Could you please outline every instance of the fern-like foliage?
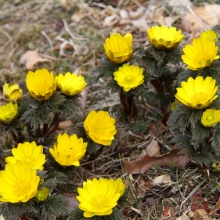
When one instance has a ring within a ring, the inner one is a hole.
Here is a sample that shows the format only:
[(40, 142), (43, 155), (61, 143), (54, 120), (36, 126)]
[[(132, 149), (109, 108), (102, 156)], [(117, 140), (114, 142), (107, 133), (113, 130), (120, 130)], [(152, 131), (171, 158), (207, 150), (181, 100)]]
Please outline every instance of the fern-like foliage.
[(195, 123), (195, 125), (193, 129), (192, 130), (192, 140), (198, 141), (199, 140), (206, 139), (206, 140), (208, 139), (209, 141), (211, 134), (212, 136), (213, 130), (213, 129), (209, 127), (205, 127), (201, 124), (200, 120), (199, 122)]
[(212, 138), (210, 139), (212, 148), (215, 150), (216, 154), (220, 157), (220, 124), (219, 124), (215, 127)]
[(181, 71), (180, 71), (177, 77), (178, 84), (180, 85), (182, 83), (180, 82), (187, 81), (189, 77), (195, 78), (197, 74), (197, 73), (196, 71), (188, 70), (189, 69)]
[(100, 62), (100, 66), (96, 68), (95, 73), (98, 73), (98, 77), (96, 79), (97, 82), (100, 77), (108, 78), (109, 77), (113, 77), (113, 73), (118, 70), (119, 67), (123, 65), (124, 64), (116, 64), (112, 63), (105, 57), (103, 58), (102, 58)]
[(55, 178), (56, 178), (56, 183), (59, 184), (64, 184), (66, 183), (67, 175), (65, 173), (55, 170), (54, 171), (49, 173), (47, 176), (48, 179)]
[[(61, 106), (66, 100), (66, 99), (60, 92), (56, 92), (49, 100), (43, 101), (38, 101), (29, 96), (26, 96), (26, 98), (22, 99), (21, 104), (22, 111), (24, 107), (26, 107), (26, 111), (22, 114), (20, 119), (22, 123), (29, 124), (34, 130), (37, 129), (43, 123), (50, 124), (54, 121), (53, 120), (54, 113), (59, 113), (63, 110), (59, 108), (61, 107)], [(54, 112), (53, 113), (53, 114), (50, 113)]]
[(219, 109), (220, 109), (220, 90), (218, 90), (217, 95), (218, 95), (217, 99), (214, 100), (208, 108)]
[(64, 197), (60, 195), (53, 194), (40, 205), (41, 213), (39, 217), (39, 219), (44, 220), (53, 220), (57, 218), (55, 217), (67, 215), (67, 202)]
[(218, 84), (220, 81), (218, 80), (220, 77), (220, 61), (218, 60), (216, 60), (213, 65), (209, 67), (205, 67), (204, 69), (195, 71), (189, 70), (184, 70), (178, 73), (177, 80), (180, 85), (182, 81), (187, 81), (189, 77), (191, 77), (195, 79), (198, 76), (202, 76), (204, 78), (208, 77), (208, 76), (213, 78), (217, 80)]
[(51, 190), (53, 190), (57, 185), (56, 177), (48, 179), (42, 184), (41, 185), (39, 189), (45, 187)]
[(65, 119), (66, 121), (66, 119), (70, 119), (74, 118), (80, 113), (83, 111), (82, 108), (82, 103), (81, 98), (82, 98), (80, 94), (78, 95), (72, 96), (66, 97), (66, 98), (65, 102), (63, 102), (61, 107), (62, 109), (62, 114)]
[(191, 109), (182, 104), (178, 104), (175, 109), (172, 112), (167, 123), (170, 126), (171, 130), (180, 130), (181, 133), (185, 133), (187, 128), (191, 127), (190, 126), (194, 129), (197, 122), (200, 121), (201, 116), (203, 112), (202, 110), (197, 110)]
[(25, 203), (3, 203), (0, 207), (0, 213), (2, 213), (2, 215), (8, 219), (13, 220), (18, 220), (19, 217), (23, 215), (21, 214), (30, 213), (35, 214), (40, 213), (40, 211), (39, 206), (36, 206), (36, 205), (32, 199)]
[(192, 141), (192, 139), (191, 135), (189, 135), (177, 134), (172, 140), (180, 150), (180, 153), (182, 153), (186, 155), (192, 159), (194, 161), (199, 164), (207, 166), (210, 166), (210, 164), (216, 161), (218, 157), (213, 151), (213, 150), (208, 143), (203, 140), (196, 141)]

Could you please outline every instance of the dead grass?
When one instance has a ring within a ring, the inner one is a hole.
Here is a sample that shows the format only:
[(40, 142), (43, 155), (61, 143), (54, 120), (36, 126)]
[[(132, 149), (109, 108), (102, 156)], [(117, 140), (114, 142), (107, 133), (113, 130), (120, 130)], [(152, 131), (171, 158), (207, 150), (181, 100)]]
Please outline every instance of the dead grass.
[[(149, 13), (146, 25), (149, 26), (160, 20), (162, 15), (171, 23), (180, 22), (177, 17), (174, 22), (174, 16), (178, 16), (177, 12), (168, 5), (168, 1), (139, 1), (135, 0), (118, 1), (118, 7), (108, 6), (100, 1), (64, 0), (57, 1), (53, 0), (12, 0), (4, 1), (0, 0), (0, 90), (4, 81), (11, 82), (19, 82), (23, 81), (28, 70), (20, 61), (21, 56), (28, 50), (37, 50), (51, 61), (44, 63), (36, 63), (35, 69), (46, 67), (55, 73), (76, 72), (84, 75), (89, 83), (87, 90), (86, 110), (95, 109), (108, 109), (111, 113), (119, 118), (118, 127), (118, 137), (121, 141), (113, 144), (112, 148), (105, 148), (99, 157), (86, 164), (82, 164), (83, 178), (102, 177), (116, 177), (121, 176), (125, 182), (130, 192), (129, 205), (123, 210), (130, 220), (140, 219), (145, 220), (177, 219), (177, 217), (189, 212), (192, 204), (192, 196), (196, 193), (209, 202), (210, 209), (216, 205), (219, 191), (211, 192), (219, 180), (219, 176), (211, 177), (201, 171), (192, 163), (184, 170), (155, 167), (145, 174), (136, 174), (122, 173), (121, 164), (123, 159), (131, 160), (136, 158), (146, 147), (152, 139), (148, 129), (142, 132), (135, 130), (134, 126), (138, 126), (142, 118), (145, 124), (153, 120), (144, 114), (134, 122), (123, 119), (123, 113), (119, 105), (119, 96), (106, 90), (103, 78), (94, 83), (95, 73), (91, 71), (99, 65), (99, 61), (103, 54), (103, 42), (105, 38), (112, 31), (119, 31), (123, 33), (131, 32), (134, 36), (135, 47), (146, 43), (146, 33), (142, 30), (147, 27), (139, 20), (139, 26), (132, 21), (141, 18), (140, 14)], [(171, 176), (171, 184), (163, 184), (152, 187), (149, 183), (157, 177), (166, 174)], [(170, 133), (166, 132), (156, 137), (165, 153), (169, 147)], [(132, 11), (133, 20), (131, 21), (126, 20), (126, 14), (123, 10), (128, 9)], [(174, 217), (172, 212), (164, 216), (165, 207), (173, 207)], [(75, 177), (80, 185), (83, 180), (80, 173)], [(149, 106), (142, 106), (141, 112), (146, 112)], [(182, 8), (181, 15), (186, 12)], [(220, 219), (215, 214), (213, 218)], [(151, 13), (157, 11), (157, 15)], [(119, 16), (125, 16), (124, 20)], [(185, 35), (190, 37), (189, 32)], [(119, 18), (124, 21), (119, 22)]]

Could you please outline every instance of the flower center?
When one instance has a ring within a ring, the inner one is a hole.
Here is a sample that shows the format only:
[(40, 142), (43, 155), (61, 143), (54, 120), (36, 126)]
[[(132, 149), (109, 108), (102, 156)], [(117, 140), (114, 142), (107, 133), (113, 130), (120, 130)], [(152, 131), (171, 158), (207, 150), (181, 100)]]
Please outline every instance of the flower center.
[(35, 89), (36, 92), (34, 93), (43, 94), (44, 94), (48, 92), (49, 86), (50, 85), (44, 84), (40, 85), (37, 86), (39, 87), (36, 87), (36, 91)]
[(27, 195), (31, 187), (30, 186), (25, 180), (20, 180), (14, 184), (14, 194), (19, 197), (22, 196)]
[[(199, 54), (195, 57), (194, 62), (199, 65), (204, 65), (207, 61), (211, 60), (210, 55), (208, 54)], [(210, 64), (209, 62), (208, 64)]]
[(12, 116), (12, 113), (11, 112), (7, 112), (6, 114), (5, 112), (5, 116), (4, 114), (5, 118), (9, 118), (9, 120)]
[(215, 118), (211, 115), (210, 115), (206, 117), (207, 121), (211, 121)]
[(27, 157), (26, 156), (25, 161), (29, 164), (30, 168), (33, 168), (34, 164), (34, 162), (33, 158)]
[(130, 84), (134, 81), (133, 76), (130, 75), (126, 77), (124, 81), (124, 83), (129, 84)]
[(102, 130), (100, 125), (98, 123), (93, 129), (94, 133), (98, 135), (102, 135)]
[(91, 203), (94, 209), (98, 210), (102, 210), (107, 206), (107, 202), (106, 198), (102, 195), (97, 195), (99, 196), (95, 196), (91, 198)]
[(195, 103), (197, 108), (200, 109), (205, 107), (211, 102), (211, 98), (210, 100), (207, 100), (207, 94), (203, 92), (198, 92), (196, 93), (191, 97), (192, 103)]

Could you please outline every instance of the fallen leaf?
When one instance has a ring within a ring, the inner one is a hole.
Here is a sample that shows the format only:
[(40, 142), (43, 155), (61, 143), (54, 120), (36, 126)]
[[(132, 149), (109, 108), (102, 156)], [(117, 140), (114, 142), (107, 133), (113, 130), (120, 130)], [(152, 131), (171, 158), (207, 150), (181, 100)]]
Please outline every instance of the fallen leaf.
[(200, 194), (196, 194), (192, 196), (191, 201), (192, 201), (191, 210), (194, 211), (200, 209), (202, 209), (208, 212), (209, 211), (208, 202), (204, 200), (204, 199)]
[(147, 30), (149, 27), (144, 16), (136, 20), (132, 20), (131, 22), (133, 26), (137, 28), (139, 31), (143, 31), (143, 32)]
[(67, 0), (59, 0), (60, 4), (65, 8), (67, 8), (68, 4)]
[(137, 190), (137, 198), (143, 198), (145, 195), (148, 189), (145, 184), (145, 181), (141, 179), (140, 181), (139, 179), (139, 182)]
[(127, 11), (123, 9), (122, 8), (119, 12), (120, 17), (123, 19), (128, 19), (129, 16)]
[(205, 220), (211, 220), (213, 219), (209, 217), (207, 213), (204, 209), (198, 209), (196, 210), (190, 214), (190, 218), (191, 216), (192, 220), (196, 220), (200, 219)]
[(139, 158), (141, 158), (146, 155), (148, 155), (150, 157), (159, 156), (160, 154), (160, 148), (157, 140), (156, 139), (152, 139), (152, 141), (148, 145), (145, 150), (142, 151), (144, 152), (139, 155)]
[(56, 50), (62, 50), (60, 49), (65, 50), (73, 50), (73, 46), (70, 44), (65, 42), (65, 41), (63, 42), (58, 42), (53, 49)]
[(183, 154), (179, 154), (179, 150), (178, 149), (174, 149), (170, 152), (157, 157), (150, 157), (146, 155), (141, 158), (140, 160), (136, 161), (125, 161), (124, 159), (122, 166), (124, 171), (128, 172), (133, 174), (144, 173), (149, 170), (156, 165), (162, 166), (175, 167), (173, 166), (183, 169), (190, 161), (190, 159), (184, 155)]
[(129, 10), (129, 18), (133, 20), (135, 19), (136, 20), (142, 16), (144, 9), (141, 7), (140, 7), (135, 11)]
[(174, 6), (181, 6), (185, 7), (189, 4), (190, 4), (192, 3), (188, 0), (183, 0), (185, 1), (181, 0), (170, 0), (168, 4), (170, 4), (168, 5), (173, 7)]
[(163, 124), (161, 120), (157, 120), (156, 122), (151, 122), (148, 127), (149, 133), (155, 136), (156, 137), (160, 136), (162, 133), (168, 130), (168, 127), (167, 127)]
[(182, 216), (180, 216), (174, 220), (190, 220), (190, 217), (185, 214), (187, 213), (183, 213)]
[(191, 9), (186, 15), (182, 21), (181, 25), (180, 23), (180, 28), (184, 30), (184, 31), (193, 32), (194, 32), (211, 29), (214, 26), (218, 24), (219, 24), (220, 16), (220, 5), (215, 4), (209, 5), (211, 4), (209, 4), (199, 7), (191, 7)]
[(211, 215), (216, 212), (216, 211), (220, 209), (220, 196), (216, 205), (216, 207), (209, 211), (209, 215)]
[(11, 66), (9, 62), (7, 61), (6, 60), (3, 64), (3, 67), (10, 70), (11, 68)]
[(119, 22), (120, 18), (117, 14), (112, 14), (112, 15), (105, 17), (103, 24), (104, 27), (109, 27), (114, 25)]
[(71, 20), (77, 23), (79, 23), (86, 15), (85, 11), (84, 10), (80, 10), (76, 12), (72, 15), (71, 19), (73, 19)]
[(34, 69), (36, 64), (40, 62), (51, 62), (51, 59), (45, 57), (45, 55), (39, 53), (38, 50), (29, 50), (23, 54), (20, 59), (20, 62), (25, 64), (25, 65), (28, 70), (32, 70)]
[(174, 208), (175, 207), (167, 206), (166, 206), (163, 211), (163, 214), (166, 216), (176, 216), (176, 214)]
[(6, 219), (2, 216), (4, 215), (0, 215), (0, 220), (4, 220)]
[(152, 5), (151, 11), (152, 12), (148, 14), (148, 19), (149, 19), (153, 22), (158, 23), (160, 25), (165, 25), (170, 26), (176, 21), (181, 17), (179, 15), (173, 16), (165, 16), (166, 12), (166, 11), (165, 7), (161, 7), (157, 9), (152, 7), (155, 7), (153, 6)]
[(161, 175), (157, 177), (153, 180), (153, 185), (155, 185), (153, 186), (162, 184), (167, 185), (171, 185), (172, 182), (171, 181), (170, 175), (166, 174), (162, 175)]

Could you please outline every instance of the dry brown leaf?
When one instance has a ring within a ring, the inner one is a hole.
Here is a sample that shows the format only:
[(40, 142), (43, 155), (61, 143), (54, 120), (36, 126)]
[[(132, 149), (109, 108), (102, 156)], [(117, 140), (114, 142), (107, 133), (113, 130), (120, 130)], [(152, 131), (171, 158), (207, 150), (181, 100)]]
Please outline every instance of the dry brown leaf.
[(145, 16), (142, 17), (136, 20), (132, 20), (131, 22), (133, 26), (137, 28), (139, 31), (143, 31), (143, 32), (147, 30), (149, 27), (146, 21)]
[(123, 19), (128, 19), (129, 16), (127, 11), (123, 9), (122, 8), (119, 12), (120, 17)]
[(4, 220), (6, 219), (2, 216), (4, 215), (0, 215), (0, 220)]
[(163, 166), (173, 167), (174, 166), (183, 169), (190, 161), (190, 159), (184, 155), (180, 154), (178, 149), (173, 149), (172, 151), (166, 154), (156, 157), (150, 157), (146, 155), (141, 158), (140, 160), (136, 161), (123, 161), (123, 165), (122, 166), (124, 170), (125, 171), (133, 174), (144, 173), (156, 165)]
[(178, 218), (174, 219), (176, 220), (190, 220), (190, 217), (185, 214), (184, 212), (181, 217), (180, 215)]
[(141, 179), (140, 181), (139, 179), (139, 182), (137, 190), (137, 198), (143, 198), (145, 195), (148, 189), (145, 184), (145, 181)]
[(161, 120), (159, 120), (155, 122), (151, 122), (149, 125), (148, 129), (150, 134), (154, 135), (156, 137), (160, 136), (162, 133), (168, 130), (168, 127), (167, 127), (163, 124)]
[(73, 46), (72, 45), (65, 42), (58, 42), (53, 49), (56, 50), (62, 50), (60, 49), (65, 50), (73, 50)]
[(86, 15), (85, 11), (84, 10), (80, 10), (76, 12), (72, 15), (71, 19), (73, 19), (71, 20), (77, 23), (79, 23)]
[(166, 174), (162, 175), (161, 175), (155, 178), (154, 178), (153, 183), (154, 187), (156, 185), (164, 184), (162, 185), (171, 185), (172, 182), (171, 179), (170, 175)]
[(176, 216), (176, 213), (174, 207), (168, 206), (166, 206), (163, 211), (163, 214), (166, 216)]
[(160, 154), (160, 148), (157, 140), (156, 139), (152, 139), (152, 141), (150, 143), (143, 152), (143, 154), (142, 152), (139, 156), (139, 158), (141, 158), (146, 155), (148, 155), (150, 157), (159, 156)]
[(143, 11), (144, 9), (140, 7), (135, 11), (129, 10), (129, 18), (133, 20), (135, 19), (136, 20), (140, 18), (141, 16), (142, 18)]
[(165, 8), (160, 8), (158, 9), (152, 10), (152, 12), (148, 14), (148, 16), (150, 20), (156, 23), (159, 23), (159, 25), (165, 25), (170, 26), (181, 17), (179, 15), (173, 16), (164, 16), (165, 13), (166, 15)]
[(191, 12), (189, 11), (186, 15), (182, 21), (181, 25), (180, 23), (180, 28), (186, 31), (191, 32), (196, 32), (204, 30), (207, 30), (218, 24), (219, 24), (220, 16), (220, 5), (214, 4), (212, 5), (205, 5), (200, 7), (194, 8), (193, 7)]
[(109, 27), (114, 25), (119, 22), (120, 18), (117, 14), (113, 14), (109, 16), (106, 16), (103, 22), (103, 26), (105, 27)]
[(194, 220), (202, 219), (205, 220), (211, 220), (213, 219), (209, 217), (207, 213), (204, 209), (198, 209), (196, 210), (192, 213), (191, 213), (190, 217)]
[(216, 212), (216, 211), (220, 209), (220, 196), (216, 205), (216, 207), (209, 211), (209, 215), (211, 215)]
[(25, 64), (25, 65), (28, 70), (32, 70), (34, 69), (36, 64), (40, 62), (50, 62), (52, 61), (48, 58), (44, 57), (44, 55), (39, 53), (38, 50), (29, 50), (23, 54), (20, 59), (20, 62)]
[(65, 8), (67, 8), (68, 4), (67, 0), (59, 0), (60, 4)]

